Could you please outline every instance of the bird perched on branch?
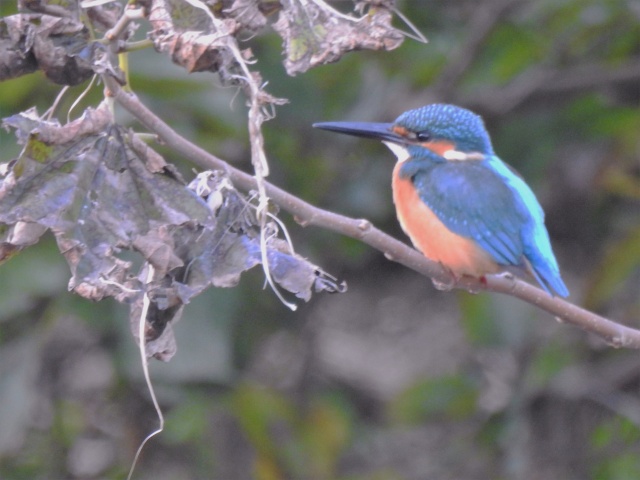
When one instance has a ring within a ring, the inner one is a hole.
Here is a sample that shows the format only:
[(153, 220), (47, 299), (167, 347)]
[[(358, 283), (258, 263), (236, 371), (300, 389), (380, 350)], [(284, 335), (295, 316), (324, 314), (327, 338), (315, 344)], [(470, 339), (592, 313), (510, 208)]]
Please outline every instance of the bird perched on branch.
[(392, 178), (393, 198), (401, 226), (416, 247), (427, 257), (442, 264), (457, 279), (465, 275), (485, 280), (484, 275), (506, 270), (527, 271), (548, 293), (566, 297), (569, 293), (561, 277), (544, 222), (544, 213), (529, 185), (495, 154), (481, 117), (468, 110), (453, 105), (435, 104), (405, 112), (393, 123), (327, 122), (313, 124), (316, 128), (383, 141), (398, 158)]

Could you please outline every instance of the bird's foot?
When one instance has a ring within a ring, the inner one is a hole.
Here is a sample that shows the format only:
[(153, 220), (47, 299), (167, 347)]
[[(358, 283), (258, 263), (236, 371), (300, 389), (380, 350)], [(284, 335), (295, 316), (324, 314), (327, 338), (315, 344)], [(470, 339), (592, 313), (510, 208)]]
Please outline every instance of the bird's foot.
[(515, 275), (511, 272), (506, 270), (495, 274), (495, 276), (503, 278), (510, 280), (514, 280), (515, 279)]
[(483, 291), (487, 289), (488, 285), (488, 281), (485, 275), (476, 276), (466, 275), (464, 277), (470, 281), (464, 283), (464, 287), (468, 293), (473, 294), (478, 294)]
[(508, 270), (506, 270), (495, 274), (496, 277), (504, 279), (510, 282), (510, 287), (512, 291), (515, 288), (516, 276), (514, 273)]
[[(467, 290), (471, 293), (478, 293), (482, 290), (486, 290), (490, 288), (489, 283), (492, 278), (496, 278), (503, 279), (509, 282), (511, 291), (515, 288), (517, 275), (510, 271), (507, 270), (496, 273), (492, 273), (488, 276), (484, 275), (477, 277), (475, 277), (481, 287), (475, 286)], [(495, 286), (495, 279), (494, 284)]]
[(456, 285), (458, 281), (458, 277), (450, 270), (446, 269), (450, 276), (446, 281), (442, 281), (438, 279), (432, 278), (432, 282), (434, 286), (437, 290), (444, 291), (451, 291)]

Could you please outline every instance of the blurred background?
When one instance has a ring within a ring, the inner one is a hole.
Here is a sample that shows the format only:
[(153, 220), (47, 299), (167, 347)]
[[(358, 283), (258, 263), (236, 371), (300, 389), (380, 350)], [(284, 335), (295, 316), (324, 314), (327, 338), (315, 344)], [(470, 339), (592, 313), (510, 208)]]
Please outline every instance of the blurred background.
[[(134, 479), (401, 479), (640, 479), (640, 356), (637, 351), (619, 350), (524, 303), (505, 296), (436, 291), (429, 280), (392, 262), (363, 243), (312, 227), (304, 229), (282, 213), (298, 252), (349, 284), (347, 294), (318, 295), (292, 313), (266, 288), (260, 268), (246, 273), (236, 289), (210, 289), (189, 305), (175, 330), (179, 350), (169, 364), (151, 361), (151, 374), (166, 420), (165, 430), (146, 445)], [(290, 99), (264, 127), (271, 182), (324, 209), (368, 220), (399, 239), (407, 240), (396, 221), (389, 186), (394, 157), (383, 145), (311, 129), (312, 122), (330, 120), (392, 121), (401, 111), (434, 102), (451, 102), (471, 109), (484, 116), (497, 153), (526, 177), (546, 211), (549, 233), (573, 302), (640, 329), (640, 3), (635, 0), (512, 0), (398, 1), (397, 6), (429, 40), (427, 45), (408, 39), (394, 52), (350, 52), (340, 62), (289, 78), (282, 67), (281, 40), (271, 29), (246, 41), (271, 94)], [(0, 266), (0, 478), (124, 478), (140, 441), (158, 426), (124, 307), (111, 300), (93, 304), (67, 292), (68, 268), (51, 237)], [(234, 88), (221, 88), (211, 74), (188, 74), (151, 49), (131, 54), (131, 85), (147, 105), (190, 140), (247, 172), (251, 170), (244, 98)], [(38, 73), (0, 84), (0, 116), (5, 117), (36, 105), (43, 113), (60, 90)], [(12, 135), (0, 131), (0, 162), (8, 161), (20, 152)], [(170, 150), (159, 148), (190, 180), (193, 168)], [(72, 88), (58, 109), (65, 113), (87, 84)], [(94, 105), (102, 99), (102, 87), (93, 87), (83, 104)], [(1, 2), (1, 15), (15, 13), (13, 2)], [(348, 12), (352, 2), (334, 2), (335, 7)], [(136, 124), (120, 111), (123, 123)], [(393, 25), (408, 29), (398, 17)]]

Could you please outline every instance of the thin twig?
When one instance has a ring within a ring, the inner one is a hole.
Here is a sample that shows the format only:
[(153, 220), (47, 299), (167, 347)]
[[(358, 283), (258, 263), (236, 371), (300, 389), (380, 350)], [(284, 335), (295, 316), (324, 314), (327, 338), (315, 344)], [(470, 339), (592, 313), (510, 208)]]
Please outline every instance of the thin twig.
[[(443, 284), (450, 282), (450, 276), (438, 263), (431, 261), (414, 249), (379, 230), (366, 220), (350, 218), (318, 208), (265, 181), (266, 194), (278, 205), (293, 216), (303, 226), (311, 225), (331, 230), (362, 241), (384, 253), (386, 257)], [(572, 324), (597, 335), (613, 346), (640, 349), (640, 330), (627, 327), (572, 304), (558, 297), (552, 297), (542, 290), (517, 278), (504, 275), (488, 275), (485, 282), (465, 277), (454, 286), (474, 292), (485, 290), (506, 294), (520, 299), (550, 313), (561, 321)], [(117, 102), (150, 130), (155, 133), (170, 147), (200, 167), (225, 171), (236, 186), (246, 191), (257, 188), (255, 177), (234, 168), (224, 161), (200, 148), (180, 135), (141, 103), (137, 97), (122, 90), (116, 81), (105, 75), (105, 84)]]
[(125, 30), (132, 21), (137, 20), (144, 18), (144, 8), (126, 8), (123, 14), (114, 26), (114, 27), (107, 31), (104, 36), (107, 41), (112, 42), (120, 36)]
[(129, 42), (124, 43), (118, 50), (117, 53), (128, 53), (137, 51), (153, 47), (153, 41), (146, 39), (141, 40)]
[(475, 92), (458, 100), (458, 102), (475, 110), (503, 115), (525, 104), (544, 99), (552, 98), (619, 84), (627, 84), (632, 85), (640, 81), (640, 58), (636, 57), (624, 63), (614, 66), (607, 65), (599, 62), (580, 64), (561, 68), (543, 67), (527, 71), (517, 77), (508, 84), (500, 87), (493, 87)]
[[(127, 480), (131, 479), (135, 469), (138, 460), (144, 447), (150, 439), (159, 434), (164, 430), (164, 416), (160, 407), (151, 379), (149, 371), (146, 349), (145, 330), (146, 321), (151, 301), (146, 290), (143, 294), (143, 299), (139, 322), (138, 339), (138, 345), (144, 377), (158, 420), (158, 427), (146, 436), (140, 444), (133, 459), (127, 478)], [(153, 266), (149, 264), (146, 281), (147, 286), (153, 279), (155, 271)]]

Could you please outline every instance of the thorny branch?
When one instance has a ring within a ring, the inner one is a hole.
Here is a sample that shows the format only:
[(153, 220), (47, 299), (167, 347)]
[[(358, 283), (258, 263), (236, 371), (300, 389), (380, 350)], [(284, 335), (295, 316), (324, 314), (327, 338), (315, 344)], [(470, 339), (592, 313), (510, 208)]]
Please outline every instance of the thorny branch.
[[(265, 181), (266, 194), (279, 206), (293, 215), (297, 222), (304, 226), (314, 226), (328, 229), (359, 240), (383, 252), (386, 257), (438, 282), (445, 283), (450, 281), (449, 276), (438, 263), (431, 261), (414, 249), (379, 230), (366, 220), (350, 218), (318, 208)], [(483, 290), (506, 294), (520, 299), (550, 313), (560, 320), (577, 326), (602, 338), (612, 346), (640, 349), (640, 331), (620, 324), (570, 303), (558, 297), (552, 297), (540, 289), (517, 278), (503, 275), (489, 275), (484, 283), (472, 278), (463, 278), (455, 287), (475, 292)], [(202, 168), (224, 170), (235, 185), (244, 190), (255, 189), (257, 185), (254, 177), (231, 166), (223, 160), (210, 154), (181, 136), (167, 124), (143, 105), (135, 95), (126, 93), (116, 82), (109, 78), (105, 78), (106, 83), (116, 101), (144, 125), (159, 136), (168, 146)]]

